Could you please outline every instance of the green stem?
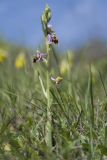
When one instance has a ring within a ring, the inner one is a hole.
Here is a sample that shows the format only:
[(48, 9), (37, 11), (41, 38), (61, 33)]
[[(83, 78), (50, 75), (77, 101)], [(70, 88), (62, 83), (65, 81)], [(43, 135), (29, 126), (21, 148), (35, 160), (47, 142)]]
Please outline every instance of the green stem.
[(51, 108), (50, 93), (50, 86), (49, 79), (50, 81), (49, 72), (49, 65), (50, 61), (49, 63), (50, 57), (50, 52), (49, 54), (50, 50), (48, 43), (47, 45), (47, 40), (46, 43), (48, 57), (47, 60), (47, 119), (45, 131), (46, 131), (45, 140), (47, 145), (51, 150), (52, 146), (52, 127), (51, 123), (52, 119), (51, 114)]

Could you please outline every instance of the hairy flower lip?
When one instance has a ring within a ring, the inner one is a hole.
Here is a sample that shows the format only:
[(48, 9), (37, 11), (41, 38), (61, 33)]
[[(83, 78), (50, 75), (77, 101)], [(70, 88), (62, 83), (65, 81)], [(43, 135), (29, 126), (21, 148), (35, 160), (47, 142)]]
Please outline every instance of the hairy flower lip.
[(55, 44), (58, 44), (58, 40), (55, 35), (52, 40)]
[(55, 43), (53, 44), (58, 44), (58, 40), (55, 34), (48, 34), (47, 38), (48, 40), (48, 44), (50, 44)]

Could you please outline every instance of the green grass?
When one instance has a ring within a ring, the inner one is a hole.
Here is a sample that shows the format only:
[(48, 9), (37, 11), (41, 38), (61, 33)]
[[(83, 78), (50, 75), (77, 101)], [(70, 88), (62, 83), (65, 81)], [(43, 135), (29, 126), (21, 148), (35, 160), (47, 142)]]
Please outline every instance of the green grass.
[[(52, 70), (49, 71), (49, 75), (57, 76), (59, 74), (63, 77), (63, 81), (59, 85), (55, 85), (51, 80), (49, 80), (50, 86), (49, 94), (50, 98), (51, 127), (52, 137), (52, 149), (46, 145), (46, 126), (48, 121), (47, 114), (47, 99), (44, 94), (43, 87), (45, 90), (47, 85), (46, 74), (46, 66), (40, 63), (32, 64), (32, 58), (30, 54), (26, 54), (27, 63), (26, 67), (19, 70), (15, 68), (14, 63), (16, 57), (20, 50), (20, 48), (14, 48), (13, 46), (9, 48), (9, 54), (8, 58), (4, 63), (0, 64), (0, 160), (104, 160), (107, 155), (107, 86), (107, 76), (106, 72), (107, 64), (107, 58), (96, 60), (95, 64), (89, 64), (88, 66), (88, 61), (83, 61), (82, 58), (77, 61), (74, 56), (73, 65), (69, 72), (62, 75), (59, 73), (60, 67), (60, 62), (67, 56), (63, 55), (58, 57), (58, 53), (55, 54), (56, 58), (51, 58), (51, 66)], [(40, 76), (41, 77), (37, 76), (39, 71)]]

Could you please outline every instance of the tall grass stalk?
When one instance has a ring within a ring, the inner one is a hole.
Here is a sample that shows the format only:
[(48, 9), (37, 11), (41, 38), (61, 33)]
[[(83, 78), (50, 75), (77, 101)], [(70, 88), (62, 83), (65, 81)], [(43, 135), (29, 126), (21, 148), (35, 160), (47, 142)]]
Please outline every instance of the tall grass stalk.
[(93, 85), (92, 78), (91, 65), (88, 67), (90, 67), (89, 70), (90, 70), (89, 75), (89, 80), (88, 85), (90, 100), (90, 113), (89, 111), (90, 115), (90, 121), (89, 119), (90, 124), (89, 122), (90, 133), (90, 156), (89, 156), (91, 160), (94, 160), (95, 156), (94, 158), (94, 140), (93, 136), (94, 124), (94, 110), (93, 95)]

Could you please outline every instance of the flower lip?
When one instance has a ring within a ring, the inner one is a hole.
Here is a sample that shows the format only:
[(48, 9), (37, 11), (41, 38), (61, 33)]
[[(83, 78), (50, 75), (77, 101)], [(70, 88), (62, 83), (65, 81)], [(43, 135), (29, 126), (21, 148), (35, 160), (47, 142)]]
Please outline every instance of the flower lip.
[(36, 63), (38, 59), (39, 58), (35, 57), (33, 59), (33, 63)]
[(48, 37), (48, 44), (52, 44), (53, 43), (58, 44), (58, 40), (55, 34), (48, 34), (47, 39)]
[(52, 41), (56, 44), (58, 44), (58, 40), (56, 36), (55, 35), (52, 37)]

